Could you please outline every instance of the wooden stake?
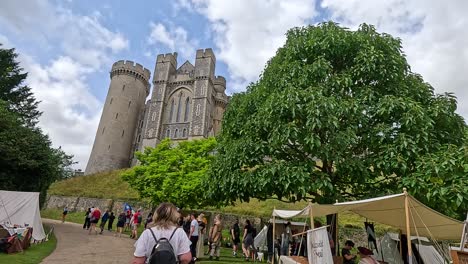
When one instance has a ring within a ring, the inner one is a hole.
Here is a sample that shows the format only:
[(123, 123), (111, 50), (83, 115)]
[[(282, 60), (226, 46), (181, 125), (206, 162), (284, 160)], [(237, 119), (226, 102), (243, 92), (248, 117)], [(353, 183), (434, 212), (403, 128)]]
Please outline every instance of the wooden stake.
[(312, 208), (312, 202), (309, 202), (309, 215), (311, 223), (311, 225), (312, 231), (315, 227), (314, 226), (314, 222)]
[(408, 194), (405, 187), (403, 190), (405, 195), (405, 206), (406, 224), (406, 231), (407, 241), (408, 259), (408, 263), (411, 264), (412, 264), (412, 257), (411, 238), (410, 227), (409, 214), (408, 195)]
[(468, 224), (467, 226), (468, 220), (468, 212), (466, 218), (466, 219), (464, 223), (463, 228), (461, 239), (460, 246), (460, 251), (464, 252), (465, 250), (465, 243), (467, 242), (468, 236)]
[[(273, 214), (273, 242), (272, 246), (273, 244), (273, 249), (272, 264), (276, 263), (275, 262), (276, 253), (275, 250), (276, 252), (275, 242), (276, 238), (275, 237), (275, 225), (276, 227), (275, 220), (275, 214)], [(276, 209), (276, 207), (274, 207), (274, 212)]]

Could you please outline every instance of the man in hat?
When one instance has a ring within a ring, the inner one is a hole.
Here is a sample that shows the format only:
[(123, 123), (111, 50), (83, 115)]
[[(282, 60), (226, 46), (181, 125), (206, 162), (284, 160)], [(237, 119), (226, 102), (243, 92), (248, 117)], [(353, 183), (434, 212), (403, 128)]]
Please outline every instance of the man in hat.
[(373, 253), (371, 250), (364, 247), (358, 247), (359, 254), (360, 256), (360, 260), (359, 264), (380, 264), (372, 257)]

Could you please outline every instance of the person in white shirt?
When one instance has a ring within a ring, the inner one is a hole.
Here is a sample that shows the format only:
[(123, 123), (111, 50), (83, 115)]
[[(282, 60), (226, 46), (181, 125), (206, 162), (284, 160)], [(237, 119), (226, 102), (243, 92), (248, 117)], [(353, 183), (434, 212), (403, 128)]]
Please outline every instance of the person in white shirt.
[[(188, 264), (193, 259), (190, 251), (191, 243), (183, 229), (177, 227), (177, 223), (179, 216), (177, 209), (172, 203), (162, 203), (157, 208), (153, 216), (153, 221), (150, 228), (154, 233), (155, 237), (159, 239), (163, 237), (167, 238), (172, 237), (169, 241), (173, 248), (174, 253), (177, 257), (180, 264)], [(144, 264), (150, 256), (156, 242), (150, 230), (146, 229), (135, 243), (135, 248), (133, 264)]]
[(189, 236), (188, 236), (191, 242), (190, 250), (192, 254), (192, 262), (193, 264), (196, 260), (196, 247), (199, 237), (199, 225), (197, 220), (197, 216), (195, 213), (191, 213), (191, 226), (189, 234)]

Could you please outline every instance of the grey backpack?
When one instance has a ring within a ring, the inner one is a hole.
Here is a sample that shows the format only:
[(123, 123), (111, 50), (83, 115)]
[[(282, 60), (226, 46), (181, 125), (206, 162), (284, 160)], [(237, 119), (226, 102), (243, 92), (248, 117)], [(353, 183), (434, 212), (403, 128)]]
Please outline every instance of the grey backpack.
[(151, 264), (174, 264), (178, 263), (177, 257), (175, 255), (174, 250), (171, 244), (170, 245), (170, 241), (177, 230), (179, 228), (175, 228), (171, 235), (169, 239), (162, 237), (158, 240), (155, 235), (151, 228), (149, 229), (152, 234), (152, 235), (156, 242), (155, 246), (154, 246), (149, 259), (148, 263)]

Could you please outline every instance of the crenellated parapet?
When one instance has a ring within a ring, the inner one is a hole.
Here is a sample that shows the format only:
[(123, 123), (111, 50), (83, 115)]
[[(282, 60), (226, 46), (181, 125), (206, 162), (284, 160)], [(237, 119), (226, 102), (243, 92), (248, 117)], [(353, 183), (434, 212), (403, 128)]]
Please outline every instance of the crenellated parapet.
[(214, 54), (212, 49), (210, 48), (206, 48), (208, 49), (200, 49), (196, 51), (196, 59), (205, 58), (211, 57), (211, 58), (215, 64), (216, 62), (216, 58)]
[(150, 84), (149, 82), (150, 76), (151, 74), (149, 70), (145, 68), (140, 64), (127, 60), (121, 60), (114, 63), (111, 70), (110, 75), (111, 79), (113, 76), (120, 75), (128, 75), (133, 76), (143, 82), (147, 88), (147, 93), (149, 93)]
[(175, 52), (173, 53), (161, 54), (157, 55), (157, 58), (156, 63), (171, 63), (175, 68), (177, 65), (177, 56), (178, 56), (177, 52)]
[(220, 93), (224, 93), (226, 88), (226, 79), (222, 76), (216, 76), (213, 81), (214, 88), (216, 92)]

